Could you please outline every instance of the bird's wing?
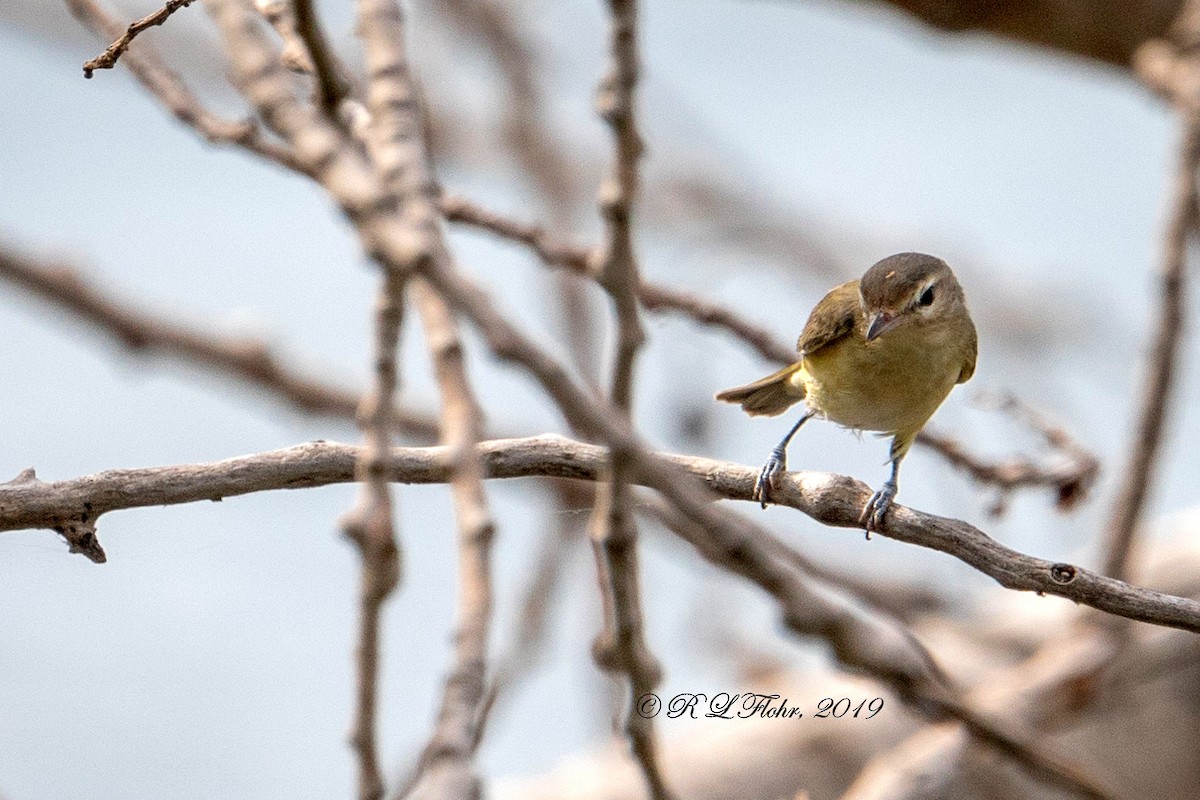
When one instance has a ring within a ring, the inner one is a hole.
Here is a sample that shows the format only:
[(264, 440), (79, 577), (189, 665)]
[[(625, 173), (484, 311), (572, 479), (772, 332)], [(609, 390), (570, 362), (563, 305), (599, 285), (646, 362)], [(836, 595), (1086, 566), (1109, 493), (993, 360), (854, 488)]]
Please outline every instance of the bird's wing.
[(975, 328), (972, 322), (968, 318), (967, 323), (969, 330), (969, 345), (966, 349), (966, 355), (956, 383), (960, 384), (964, 383), (972, 377), (976, 369), (977, 353), (977, 336)]
[(860, 304), (859, 281), (855, 280), (840, 285), (831, 290), (814, 308), (797, 342), (797, 349), (804, 355), (809, 355), (826, 346), (844, 338), (853, 332), (862, 315)]

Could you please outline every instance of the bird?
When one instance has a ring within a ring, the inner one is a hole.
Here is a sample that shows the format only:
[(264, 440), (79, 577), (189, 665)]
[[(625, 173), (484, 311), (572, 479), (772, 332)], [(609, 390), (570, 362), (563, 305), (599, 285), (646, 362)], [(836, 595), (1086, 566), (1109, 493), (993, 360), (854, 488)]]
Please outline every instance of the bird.
[(899, 466), (921, 429), (953, 389), (973, 377), (979, 342), (962, 287), (946, 261), (931, 255), (906, 251), (879, 260), (859, 278), (834, 287), (813, 309), (796, 344), (799, 358), (794, 363), (762, 379), (717, 393), (716, 400), (740, 405), (750, 416), (776, 416), (802, 401), (806, 410), (770, 454), (756, 481), (752, 495), (765, 510), (787, 466), (786, 452), (791, 439), (808, 420), (817, 417), (850, 429), (891, 435), (890, 477), (869, 499), (858, 520), (868, 533), (880, 529), (897, 493)]

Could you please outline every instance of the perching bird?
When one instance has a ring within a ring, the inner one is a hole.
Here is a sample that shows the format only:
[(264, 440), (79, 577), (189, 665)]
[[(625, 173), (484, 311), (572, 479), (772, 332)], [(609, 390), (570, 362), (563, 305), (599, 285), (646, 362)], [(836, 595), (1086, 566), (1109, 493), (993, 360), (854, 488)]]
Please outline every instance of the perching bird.
[(890, 477), (866, 504), (859, 521), (868, 531), (880, 528), (897, 490), (898, 467), (917, 435), (956, 384), (965, 383), (974, 373), (977, 354), (977, 337), (962, 288), (948, 264), (934, 256), (902, 252), (879, 261), (859, 279), (834, 287), (814, 308), (797, 343), (799, 361), (758, 381), (718, 393), (717, 400), (740, 404), (749, 415), (775, 416), (802, 400), (808, 409), (771, 453), (754, 487), (754, 496), (765, 509), (778, 478), (786, 468), (786, 449), (793, 435), (814, 415), (849, 428), (892, 435)]

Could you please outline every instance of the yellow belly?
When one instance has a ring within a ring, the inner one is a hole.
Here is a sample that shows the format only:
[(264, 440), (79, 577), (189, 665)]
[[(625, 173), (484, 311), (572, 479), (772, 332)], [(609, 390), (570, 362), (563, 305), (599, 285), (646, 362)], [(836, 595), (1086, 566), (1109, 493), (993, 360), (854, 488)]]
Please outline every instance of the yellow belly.
[(852, 335), (803, 358), (802, 367), (792, 379), (803, 386), (808, 406), (824, 418), (849, 428), (895, 434), (916, 433), (937, 409), (956, 383), (962, 367), (962, 358), (956, 349), (916, 331), (897, 330), (873, 342)]

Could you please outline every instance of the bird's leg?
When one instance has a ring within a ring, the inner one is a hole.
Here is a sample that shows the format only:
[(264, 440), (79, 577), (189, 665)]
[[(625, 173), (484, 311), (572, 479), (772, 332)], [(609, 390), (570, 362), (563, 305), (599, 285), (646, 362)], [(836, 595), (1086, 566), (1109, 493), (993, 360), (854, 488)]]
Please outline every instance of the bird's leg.
[(897, 455), (895, 443), (893, 443), (893, 450), (891, 458), (891, 474), (888, 480), (869, 499), (859, 519), (859, 524), (863, 525), (868, 539), (872, 530), (880, 530), (885, 516), (898, 490), (898, 471), (900, 463), (904, 455), (903, 451)]
[(801, 417), (772, 451), (770, 456), (764, 465), (756, 481), (753, 491), (752, 497), (759, 502), (764, 510), (771, 498), (771, 491), (777, 487), (778, 478), (786, 469), (786, 449), (791, 440), (804, 423), (814, 416), (815, 412), (809, 411)]

